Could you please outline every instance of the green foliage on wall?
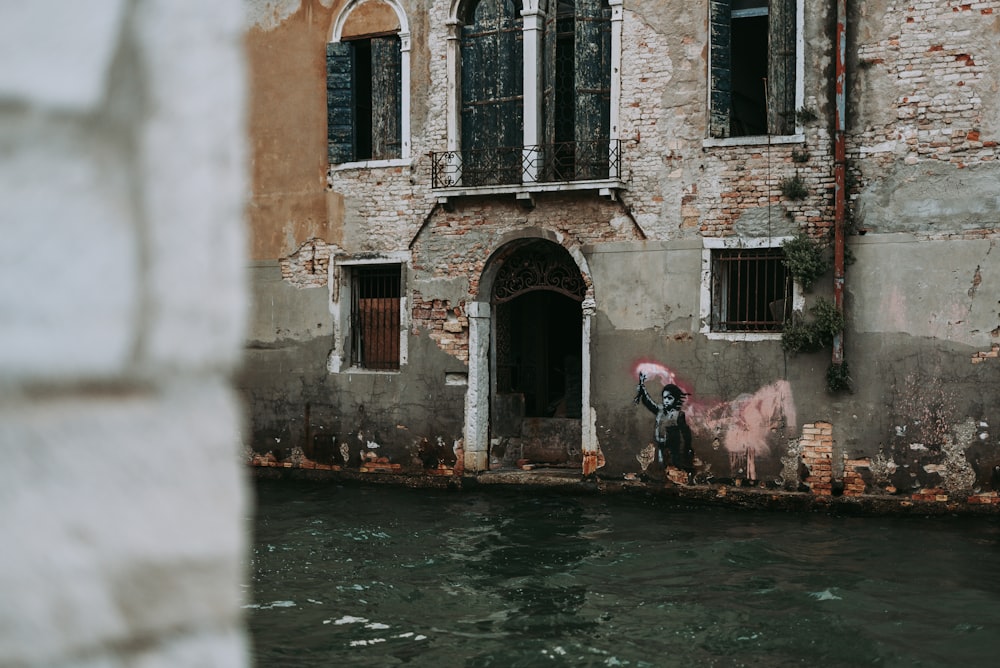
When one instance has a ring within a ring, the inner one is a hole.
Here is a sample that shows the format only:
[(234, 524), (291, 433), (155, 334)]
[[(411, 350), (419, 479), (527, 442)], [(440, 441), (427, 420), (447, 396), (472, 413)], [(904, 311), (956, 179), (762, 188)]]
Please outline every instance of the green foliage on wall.
[(804, 291), (808, 291), (817, 278), (827, 272), (830, 267), (830, 262), (825, 244), (820, 242), (805, 234), (801, 233), (782, 244), (784, 254), (783, 263)]
[(832, 363), (828, 369), (826, 377), (827, 381), (827, 388), (829, 392), (835, 393), (846, 390), (850, 390), (852, 381), (849, 374), (849, 368), (847, 362), (842, 362), (838, 364)]
[(779, 187), (783, 195), (786, 199), (795, 201), (805, 199), (808, 195), (808, 190), (800, 177), (798, 175), (784, 179), (780, 182)]
[(786, 351), (794, 353), (801, 352), (814, 352), (832, 344), (835, 335), (843, 329), (845, 323), (843, 314), (839, 311), (834, 303), (821, 297), (809, 310), (813, 317), (812, 321), (805, 321), (800, 314), (795, 314), (791, 321), (786, 322), (782, 335), (782, 346)]

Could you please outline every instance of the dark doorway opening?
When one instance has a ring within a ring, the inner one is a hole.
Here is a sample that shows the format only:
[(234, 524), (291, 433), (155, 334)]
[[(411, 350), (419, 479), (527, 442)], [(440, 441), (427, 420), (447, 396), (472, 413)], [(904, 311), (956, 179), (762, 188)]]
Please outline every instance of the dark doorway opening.
[(549, 291), (538, 291), (523, 294), (503, 305), (497, 316), (507, 318), (510, 338), (508, 360), (497, 360), (506, 368), (498, 370), (499, 376), (498, 391), (502, 393), (517, 393), (523, 395), (524, 407), (523, 417), (580, 417), (581, 367), (581, 303), (560, 293)]
[(586, 286), (582, 274), (570, 254), (558, 244), (538, 240), (514, 242), (498, 254), (499, 267), (495, 276), (491, 295), (493, 328), (491, 343), (491, 369), (490, 454), (491, 466), (532, 465), (575, 467), (581, 463), (583, 307)]

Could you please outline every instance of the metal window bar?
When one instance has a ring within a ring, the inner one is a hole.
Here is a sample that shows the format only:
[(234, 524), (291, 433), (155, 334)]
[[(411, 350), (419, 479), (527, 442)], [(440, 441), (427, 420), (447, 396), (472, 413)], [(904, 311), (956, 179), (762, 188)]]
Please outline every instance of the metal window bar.
[(713, 312), (712, 331), (774, 332), (780, 331), (791, 310), (791, 278), (782, 261), (783, 254), (780, 248), (730, 249), (716, 251), (714, 255), (712, 294)]
[(399, 369), (400, 349), (401, 274), (399, 265), (356, 266), (352, 271), (351, 314), (351, 364), (361, 368), (388, 370)]
[(469, 187), (495, 185), (511, 185), (534, 181), (550, 183), (613, 179), (621, 173), (621, 140), (606, 141), (561, 142), (520, 147), (505, 147), (436, 152), (430, 152), (432, 188)]

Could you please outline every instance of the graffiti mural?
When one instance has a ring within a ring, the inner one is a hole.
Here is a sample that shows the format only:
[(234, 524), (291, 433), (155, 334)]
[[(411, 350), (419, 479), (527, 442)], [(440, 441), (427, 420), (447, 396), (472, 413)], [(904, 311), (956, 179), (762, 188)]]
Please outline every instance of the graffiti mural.
[[(691, 389), (666, 366), (653, 362), (640, 362), (632, 370), (639, 379), (634, 402), (642, 404), (656, 416), (654, 437), (660, 460), (688, 471), (693, 470), (697, 461), (692, 440), (704, 445), (706, 450), (700, 459), (707, 459), (708, 449), (725, 451), (728, 457), (729, 472), (715, 472), (719, 475), (754, 480), (759, 478), (758, 461), (764, 458), (780, 458), (783, 452), (771, 453), (775, 448), (786, 444), (788, 438), (796, 434), (796, 414), (789, 383), (784, 380), (779, 380), (729, 400), (713, 400), (694, 397)], [(649, 378), (657, 378), (662, 385), (663, 404), (653, 401), (644, 385)], [(653, 453), (646, 450), (636, 456), (644, 470), (651, 462)]]
[(664, 386), (661, 393), (662, 403), (655, 402), (648, 393), (645, 387), (646, 375), (640, 372), (634, 403), (640, 403), (655, 415), (654, 437), (659, 462), (665, 465), (669, 464), (689, 472), (693, 470), (693, 456), (691, 431), (686, 421), (685, 413), (681, 408), (687, 395), (675, 384), (669, 383)]

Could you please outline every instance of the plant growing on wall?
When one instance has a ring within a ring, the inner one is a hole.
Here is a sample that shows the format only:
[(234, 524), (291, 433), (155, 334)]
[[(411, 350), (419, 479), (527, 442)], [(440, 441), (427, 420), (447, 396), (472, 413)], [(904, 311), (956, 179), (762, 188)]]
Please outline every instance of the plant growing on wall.
[(803, 106), (796, 110), (796, 119), (799, 124), (808, 124), (818, 120), (819, 116), (815, 109), (807, 106)]
[(820, 242), (805, 234), (801, 233), (784, 242), (782, 246), (784, 254), (783, 263), (792, 275), (793, 279), (799, 283), (804, 291), (808, 291), (817, 278), (827, 272), (830, 267), (830, 263), (825, 244)]
[(809, 310), (813, 317), (811, 321), (804, 320), (800, 312), (794, 314), (791, 320), (786, 322), (782, 335), (782, 346), (786, 351), (794, 353), (801, 352), (814, 352), (828, 346), (832, 345), (834, 337), (844, 328), (844, 317), (834, 303), (824, 298), (820, 298)]
[(794, 163), (805, 163), (810, 159), (810, 155), (808, 151), (803, 150), (793, 149), (791, 152), (791, 158)]
[(796, 176), (783, 179), (780, 183), (779, 187), (784, 197), (789, 200), (796, 201), (804, 199), (808, 195), (808, 191), (802, 179), (797, 174)]
[(828, 392), (834, 393), (845, 390), (850, 390), (852, 381), (849, 374), (849, 368), (847, 362), (831, 363), (826, 375), (827, 385)]

